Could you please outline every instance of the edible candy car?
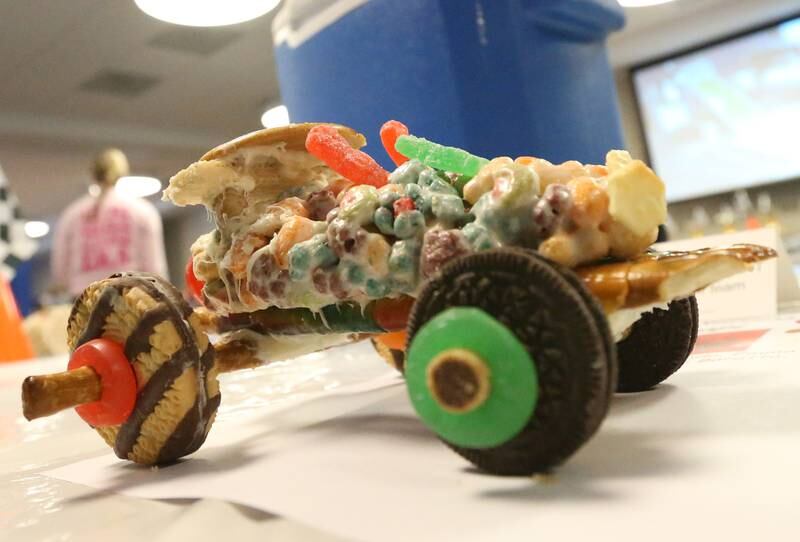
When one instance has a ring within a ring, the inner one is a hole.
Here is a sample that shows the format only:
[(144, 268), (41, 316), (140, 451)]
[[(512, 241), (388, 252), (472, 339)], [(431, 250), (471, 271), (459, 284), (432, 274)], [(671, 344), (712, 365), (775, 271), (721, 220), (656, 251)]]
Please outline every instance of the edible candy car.
[[(146, 464), (166, 463), (197, 450), (209, 432), (220, 397), (216, 374), (259, 365), (358, 339), (371, 338), (379, 352), (405, 375), (410, 400), (423, 422), (453, 449), (481, 469), (498, 475), (543, 472), (563, 462), (593, 435), (605, 417), (614, 392), (644, 391), (669, 377), (689, 356), (698, 332), (696, 291), (775, 255), (770, 249), (750, 245), (662, 255), (649, 249), (666, 214), (663, 182), (644, 164), (623, 151), (610, 151), (604, 165), (555, 164), (533, 157), (487, 159), (411, 136), (404, 125), (392, 120), (381, 129), (381, 139), (397, 167), (391, 174), (360, 149), (366, 142), (360, 134), (338, 124), (300, 124), (252, 133), (216, 148), (173, 177), (163, 196), (177, 205), (204, 205), (215, 227), (194, 243), (186, 280), (203, 306), (192, 310), (176, 289), (159, 278), (130, 272), (91, 285), (75, 305), (69, 327), (72, 372), (26, 379), (22, 392), (26, 416), (32, 418), (82, 403), (78, 411), (124, 459)], [(69, 388), (85, 392), (71, 395), (58, 390)]]

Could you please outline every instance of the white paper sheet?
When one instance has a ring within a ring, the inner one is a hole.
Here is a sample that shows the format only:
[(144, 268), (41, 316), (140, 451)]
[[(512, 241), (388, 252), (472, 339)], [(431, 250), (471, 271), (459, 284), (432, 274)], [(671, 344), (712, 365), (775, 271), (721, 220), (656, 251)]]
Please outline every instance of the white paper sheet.
[[(616, 397), (610, 415), (596, 436), (553, 476), (532, 478), (502, 478), (480, 474), (435, 439), (413, 415), (403, 388), (388, 374), (370, 379), (361, 389), (338, 387), (335, 395), (304, 401), (237, 424), (236, 416), (216, 425), (207, 446), (187, 460), (168, 468), (145, 469), (121, 462), (109, 454), (50, 471), (46, 475), (108, 491), (152, 499), (205, 498), (229, 500), (285, 516), (348, 539), (368, 541), (509, 540), (659, 540), (697, 540), (707, 536), (719, 541), (794, 540), (800, 536), (796, 515), (800, 476), (797, 472), (800, 443), (800, 325), (787, 318), (744, 351), (710, 353), (691, 359), (669, 382), (648, 393)], [(363, 353), (365, 367), (375, 364), (374, 356)]]

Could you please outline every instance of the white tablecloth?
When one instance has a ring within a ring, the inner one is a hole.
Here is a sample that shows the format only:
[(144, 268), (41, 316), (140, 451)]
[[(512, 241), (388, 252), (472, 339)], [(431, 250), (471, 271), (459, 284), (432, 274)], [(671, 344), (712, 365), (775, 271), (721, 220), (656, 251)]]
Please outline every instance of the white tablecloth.
[[(669, 533), (683, 533), (688, 541), (704, 519), (703, 505), (685, 517), (686, 503), (699, 495), (719, 495), (720, 502), (708, 502), (708, 510), (726, 508), (729, 515), (725, 523), (704, 526), (731, 542), (751, 535), (742, 525), (780, 529), (787, 539), (800, 539), (800, 529), (784, 532), (793, 521), (799, 476), (794, 468), (776, 476), (774, 466), (800, 454), (800, 321), (796, 316), (766, 323), (751, 323), (744, 328), (766, 330), (764, 334), (745, 334), (745, 342), (714, 337), (703, 344), (708, 353), (692, 356), (685, 367), (657, 390), (643, 394), (618, 397), (598, 435), (549, 481), (539, 480), (527, 490), (510, 493), (516, 503), (573, 518), (568, 532), (615, 536), (617, 540), (652, 538), (669, 526)], [(58, 358), (0, 365), (0, 539), (17, 541), (76, 540), (128, 541), (216, 540), (222, 535), (231, 540), (306, 540), (375, 539), (373, 531), (361, 531), (357, 520), (326, 532), (313, 525), (314, 513), (307, 521), (282, 519), (265, 511), (212, 498), (168, 500), (152, 500), (127, 496), (53, 478), (41, 473), (111, 451), (71, 410), (30, 424), (21, 417), (18, 386), (26, 375), (63, 370), (67, 360)], [(328, 397), (349, 389), (356, 396), (362, 382), (393, 378), (365, 343), (222, 378), (223, 404), (217, 424), (270, 419), (313, 399), (322, 406)], [(390, 513), (401, 515), (406, 522), (435, 521), (423, 491)], [(459, 498), (483, 479), (455, 459), (448, 475), (461, 482), (446, 491)], [(630, 531), (637, 508), (663, 518), (663, 525), (653, 524), (651, 533)], [(397, 418), (387, 414), (384, 429), (379, 414), (365, 432), (386, 433)], [(349, 476), (362, 495), (372, 481), (357, 474)], [(664, 509), (646, 511), (644, 503), (652, 493)], [(741, 466), (739, 474), (730, 448), (740, 446)], [(345, 503), (352, 497), (346, 483), (339, 490)], [(449, 468), (451, 456), (436, 455), (444, 460), (435, 468)], [(526, 531), (512, 530), (502, 539), (509, 540)], [(623, 506), (625, 496), (644, 495)], [(764, 478), (751, 465), (764, 464)], [(602, 520), (595, 525), (585, 519), (596, 515)], [(713, 479), (717, 488), (700, 487)], [(386, 487), (375, 487), (375, 494), (384, 494)], [(719, 523), (719, 509), (709, 516)], [(330, 411), (319, 420), (338, 414)], [(425, 431), (414, 426), (415, 435)], [(302, 422), (312, 426), (314, 418)], [(208, 445), (213, 446), (213, 430)]]

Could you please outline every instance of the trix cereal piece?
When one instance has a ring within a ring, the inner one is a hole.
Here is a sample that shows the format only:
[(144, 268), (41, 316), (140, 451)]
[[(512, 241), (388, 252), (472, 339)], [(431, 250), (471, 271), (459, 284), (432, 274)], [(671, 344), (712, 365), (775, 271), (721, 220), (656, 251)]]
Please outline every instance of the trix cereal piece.
[(416, 207), (411, 197), (403, 197), (398, 199), (393, 203), (393, 207), (395, 215), (398, 216), (401, 214), (414, 210)]
[(449, 147), (432, 142), (425, 139), (403, 134), (396, 140), (395, 149), (405, 156), (416, 159), (428, 166), (441, 170), (470, 176), (474, 176), (489, 160), (471, 154), (464, 150), (453, 147)]
[(334, 127), (326, 125), (318, 125), (310, 130), (306, 139), (306, 149), (339, 174), (356, 184), (365, 184), (380, 187), (387, 183), (389, 173), (384, 169), (367, 154), (351, 147), (347, 141)]
[(405, 135), (409, 135), (409, 129), (402, 123), (395, 120), (390, 120), (383, 124), (380, 130), (380, 137), (386, 151), (397, 166), (399, 166), (406, 162), (408, 158), (397, 151), (395, 145), (398, 137)]

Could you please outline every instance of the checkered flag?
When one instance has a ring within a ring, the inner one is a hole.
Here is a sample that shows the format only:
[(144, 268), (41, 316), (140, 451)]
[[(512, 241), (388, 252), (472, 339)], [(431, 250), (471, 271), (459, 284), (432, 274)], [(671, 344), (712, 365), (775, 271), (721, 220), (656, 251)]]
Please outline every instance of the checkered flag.
[(27, 236), (24, 230), (25, 222), (22, 218), (17, 199), (11, 191), (2, 169), (0, 169), (0, 278), (4, 278), (10, 281), (14, 277), (16, 268), (24, 261), (31, 257), (37, 249), (37, 243)]

